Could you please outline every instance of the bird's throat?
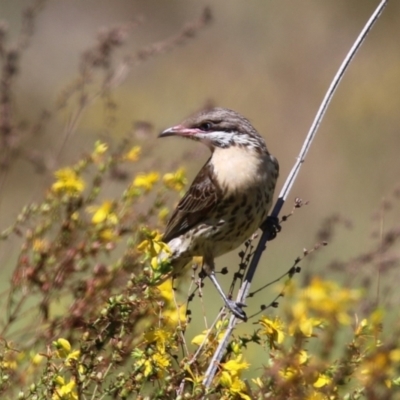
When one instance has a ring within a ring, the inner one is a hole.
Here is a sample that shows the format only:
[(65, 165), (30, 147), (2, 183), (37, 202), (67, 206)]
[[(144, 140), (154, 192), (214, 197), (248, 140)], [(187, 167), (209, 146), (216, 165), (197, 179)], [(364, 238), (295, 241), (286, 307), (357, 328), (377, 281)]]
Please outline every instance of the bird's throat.
[(264, 177), (263, 174), (267, 171), (263, 171), (264, 157), (260, 156), (260, 154), (253, 150), (244, 148), (237, 146), (233, 146), (224, 149), (216, 148), (210, 161), (213, 166), (215, 175), (220, 186), (229, 192), (235, 192), (239, 190), (246, 190), (246, 188), (259, 184)]

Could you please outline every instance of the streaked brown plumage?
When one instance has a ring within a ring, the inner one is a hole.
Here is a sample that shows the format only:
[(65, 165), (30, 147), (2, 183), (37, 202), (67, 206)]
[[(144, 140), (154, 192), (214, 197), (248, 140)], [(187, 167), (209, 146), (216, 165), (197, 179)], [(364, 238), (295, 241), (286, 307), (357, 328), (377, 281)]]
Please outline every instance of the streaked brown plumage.
[(199, 141), (208, 146), (212, 154), (194, 180), (188, 191), (178, 204), (169, 221), (163, 239), (172, 250), (171, 262), (176, 276), (194, 256), (202, 256), (204, 261), (204, 269), (220, 293), (229, 309), (239, 318), (246, 319), (246, 316), (240, 305), (226, 298), (215, 277), (213, 259), (238, 247), (255, 232), (266, 218), (271, 205), (279, 168), (277, 160), (268, 152), (264, 140), (246, 118), (231, 110), (220, 108), (215, 108), (190, 118), (178, 125), (161, 132), (160, 137), (176, 135)]

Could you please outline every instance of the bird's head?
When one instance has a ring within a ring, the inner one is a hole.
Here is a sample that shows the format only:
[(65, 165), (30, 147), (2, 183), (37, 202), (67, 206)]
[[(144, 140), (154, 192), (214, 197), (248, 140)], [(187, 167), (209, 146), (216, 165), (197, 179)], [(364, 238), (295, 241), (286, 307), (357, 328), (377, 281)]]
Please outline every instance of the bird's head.
[(185, 120), (180, 124), (167, 129), (162, 132), (158, 137), (179, 136), (202, 142), (213, 151), (217, 148), (227, 148), (234, 146), (252, 148), (260, 152), (267, 151), (264, 140), (245, 117), (234, 111), (222, 108), (213, 108), (213, 109), (202, 112)]

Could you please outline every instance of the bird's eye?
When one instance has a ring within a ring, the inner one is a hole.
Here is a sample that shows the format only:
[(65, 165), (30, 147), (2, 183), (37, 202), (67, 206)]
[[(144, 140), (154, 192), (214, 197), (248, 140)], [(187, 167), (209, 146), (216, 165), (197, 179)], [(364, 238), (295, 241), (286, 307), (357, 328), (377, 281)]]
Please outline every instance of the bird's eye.
[(209, 122), (204, 122), (206, 123), (202, 123), (199, 127), (200, 130), (205, 131), (206, 131), (206, 132), (211, 130), (212, 126), (213, 125)]

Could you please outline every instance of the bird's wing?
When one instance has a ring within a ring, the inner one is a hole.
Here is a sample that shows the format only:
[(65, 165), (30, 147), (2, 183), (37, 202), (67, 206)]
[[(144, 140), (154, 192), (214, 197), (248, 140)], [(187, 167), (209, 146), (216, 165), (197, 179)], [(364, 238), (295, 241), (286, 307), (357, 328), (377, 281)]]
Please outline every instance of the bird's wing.
[(208, 161), (199, 172), (189, 189), (177, 206), (172, 215), (168, 223), (162, 241), (167, 242), (187, 232), (197, 224), (215, 208), (221, 193), (220, 187), (213, 179), (212, 166)]

